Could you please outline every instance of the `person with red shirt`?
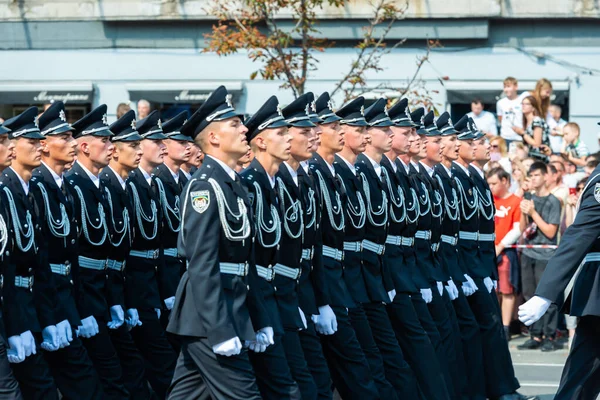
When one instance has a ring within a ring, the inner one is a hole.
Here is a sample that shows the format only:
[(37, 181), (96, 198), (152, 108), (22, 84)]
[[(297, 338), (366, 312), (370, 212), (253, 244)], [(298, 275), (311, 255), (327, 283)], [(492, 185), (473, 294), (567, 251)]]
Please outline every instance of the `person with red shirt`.
[(509, 327), (513, 315), (516, 295), (518, 289), (520, 269), (516, 250), (509, 247), (519, 239), (521, 232), (519, 224), (521, 216), (520, 204), (521, 198), (508, 192), (511, 184), (510, 174), (500, 167), (489, 170), (487, 180), (493, 195), (496, 209), (495, 218), (495, 226), (496, 232), (495, 245), (496, 249), (499, 280), (498, 289), (501, 304), (502, 320), (507, 339), (510, 340)]

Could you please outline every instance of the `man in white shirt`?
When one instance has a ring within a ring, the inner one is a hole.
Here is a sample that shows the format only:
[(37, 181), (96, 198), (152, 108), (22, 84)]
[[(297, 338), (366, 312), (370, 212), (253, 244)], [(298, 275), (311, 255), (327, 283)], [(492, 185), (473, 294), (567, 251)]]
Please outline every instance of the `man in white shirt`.
[(492, 138), (498, 135), (497, 123), (496, 118), (492, 113), (484, 110), (484, 106), (482, 100), (478, 98), (474, 98), (471, 103), (471, 111), (467, 115), (472, 118), (475, 123), (480, 130), (485, 133), (488, 138)]
[(549, 108), (549, 115), (547, 118), (547, 123), (549, 127), (550, 131), (549, 142), (550, 140), (550, 146), (553, 153), (560, 153), (562, 148), (563, 140), (563, 134), (562, 129), (568, 122), (561, 118), (562, 110), (560, 106), (555, 104), (551, 104)]
[(523, 141), (522, 137), (513, 130), (513, 126), (522, 127), (522, 116), (523, 118), (521, 103), (524, 93), (519, 96), (517, 93), (518, 89), (518, 81), (512, 77), (508, 77), (503, 81), (505, 97), (501, 99), (497, 102), (496, 113), (501, 126), (500, 132), (500, 136), (506, 140), (508, 145), (513, 141)]

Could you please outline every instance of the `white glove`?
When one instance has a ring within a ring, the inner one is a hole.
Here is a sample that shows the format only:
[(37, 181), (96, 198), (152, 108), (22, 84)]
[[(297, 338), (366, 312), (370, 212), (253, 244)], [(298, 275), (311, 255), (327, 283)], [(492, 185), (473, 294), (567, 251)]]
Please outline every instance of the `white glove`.
[(175, 299), (175, 295), (164, 300), (164, 303), (167, 309), (168, 310), (172, 310), (172, 309), (174, 305)]
[(529, 326), (539, 320), (546, 312), (551, 304), (551, 301), (542, 297), (538, 296), (534, 296), (528, 301), (520, 306), (518, 310), (518, 317), (520, 321)]
[(269, 346), (274, 344), (274, 332), (272, 327), (266, 327), (261, 329), (256, 333), (257, 343), (263, 345)]
[(24, 361), (26, 357), (25, 354), (25, 350), (23, 345), (23, 341), (20, 335), (16, 335), (8, 338), (8, 343), (9, 347), (7, 353), (7, 358), (10, 363), (19, 363)]
[(388, 295), (390, 299), (390, 303), (392, 303), (396, 295), (396, 291), (397, 290), (393, 289), (392, 290), (388, 292)]
[(36, 345), (35, 340), (30, 330), (25, 332), (20, 334), (25, 352), (25, 357), (27, 357), (33, 354), (36, 354)]
[(54, 325), (50, 325), (44, 328), (42, 332), (42, 336), (43, 340), (40, 346), (43, 349), (50, 352), (58, 350), (60, 347), (60, 340), (57, 327)]
[(475, 293), (478, 289), (478, 288), (474, 281), (468, 274), (464, 274), (464, 276), (467, 280), (467, 284), (471, 287), (472, 292)]
[(470, 282), (463, 282), (462, 285), (462, 290), (465, 296), (468, 297), (472, 295), (477, 291), (473, 289), (473, 287), (468, 283)]
[(298, 308), (302, 322), (303, 322), (304, 329), (307, 329), (307, 321), (304, 313), (300, 307), (298, 307)]
[(60, 343), (60, 348), (68, 347), (73, 340), (72, 328), (69, 321), (66, 319), (57, 324), (56, 326), (58, 330), (59, 337)]
[(94, 316), (90, 316), (81, 320), (83, 326), (79, 326), (76, 333), (78, 337), (90, 338), (94, 336), (99, 333), (99, 328)]
[(432, 290), (429, 288), (426, 289), (420, 289), (421, 294), (423, 298), (423, 299), (426, 303), (430, 303), (433, 299)]
[(452, 301), (458, 298), (459, 294), (458, 290), (453, 280), (449, 280), (447, 283), (446, 289), (448, 293), (450, 298)]
[(161, 310), (159, 308), (155, 308), (155, 312), (157, 313), (157, 318), (160, 319), (161, 314)]
[(491, 293), (494, 288), (494, 285), (490, 277), (485, 277), (487, 278), (484, 278), (483, 282), (487, 289), (488, 293)]
[(441, 297), (442, 295), (443, 297), (444, 287), (442, 282), (436, 282), (438, 291)]
[(126, 320), (129, 330), (137, 326), (141, 326), (143, 324), (142, 323), (139, 319), (139, 315), (137, 309), (132, 308), (127, 310), (127, 316)]
[(228, 356), (240, 354), (242, 347), (240, 340), (237, 336), (224, 342), (218, 344), (212, 347), (214, 353), (220, 355), (230, 357)]
[(497, 280), (493, 280), (494, 287), (494, 291), (495, 289), (497, 292), (498, 286), (498, 282)]
[(249, 349), (257, 353), (261, 353), (266, 351), (267, 346), (265, 345), (258, 344), (257, 341), (247, 341), (245, 342)]
[(117, 305), (110, 307), (111, 322), (110, 320), (107, 324), (107, 325), (109, 329), (117, 329), (121, 326), (122, 326), (125, 321), (125, 315), (123, 309), (120, 305)]
[(315, 324), (315, 327), (318, 333), (325, 335), (330, 335), (334, 334), (337, 330), (338, 326), (337, 321), (335, 314), (329, 305), (319, 307), (319, 315), (315, 316), (317, 317)]

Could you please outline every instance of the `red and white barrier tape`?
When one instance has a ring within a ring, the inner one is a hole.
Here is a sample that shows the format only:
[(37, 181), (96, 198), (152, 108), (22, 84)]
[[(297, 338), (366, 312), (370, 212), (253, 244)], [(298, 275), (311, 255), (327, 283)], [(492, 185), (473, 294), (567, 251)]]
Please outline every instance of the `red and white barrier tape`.
[(506, 248), (525, 249), (555, 249), (559, 246), (555, 245), (547, 245), (543, 244), (535, 245), (522, 245), (514, 244), (516, 245), (512, 245), (506, 246)]

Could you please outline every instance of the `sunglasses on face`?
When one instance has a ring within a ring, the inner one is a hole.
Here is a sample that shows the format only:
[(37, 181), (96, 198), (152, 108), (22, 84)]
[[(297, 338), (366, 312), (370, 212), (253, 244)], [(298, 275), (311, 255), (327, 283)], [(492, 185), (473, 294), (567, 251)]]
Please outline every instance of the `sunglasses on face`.
[(579, 186), (581, 187), (577, 187), (576, 190), (577, 193), (581, 192), (583, 189), (583, 187)]
[(493, 144), (492, 143), (491, 148), (496, 149), (500, 148), (499, 147), (497, 144)]

